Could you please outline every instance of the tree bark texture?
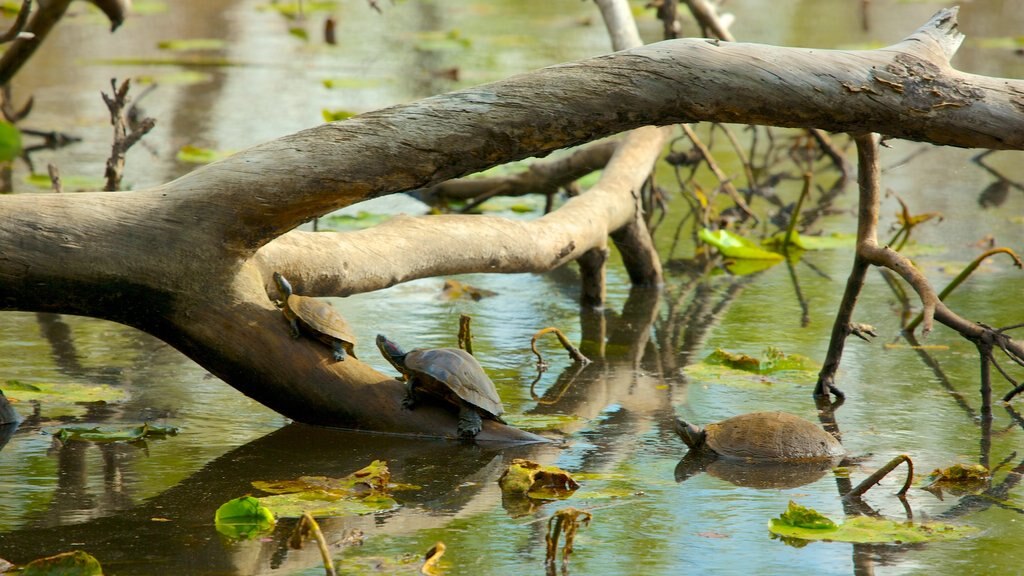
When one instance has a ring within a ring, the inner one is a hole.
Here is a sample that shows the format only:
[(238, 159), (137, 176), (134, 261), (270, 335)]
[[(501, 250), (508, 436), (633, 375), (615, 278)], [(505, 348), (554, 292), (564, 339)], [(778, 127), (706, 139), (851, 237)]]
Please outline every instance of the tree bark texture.
[[(0, 310), (50, 311), (106, 318), (142, 329), (166, 341), (244, 393), (296, 420), (345, 427), (427, 435), (455, 435), (455, 414), (425, 405), (412, 412), (401, 409), (402, 384), (358, 361), (331, 362), (328, 349), (306, 339), (292, 340), (272, 300), (278, 296), (270, 275), (279, 270), (305, 295), (344, 295), (379, 289), (416, 278), (464, 272), (542, 272), (606, 245), (609, 234), (636, 220), (635, 196), (660, 148), (661, 138), (648, 137), (653, 126), (633, 131), (611, 159), (599, 184), (549, 214), (527, 223), (488, 216), (399, 217), (370, 230), (340, 233), (306, 233), (291, 230), (314, 217), (369, 198), (429, 186), (496, 165), (649, 125), (708, 120), (882, 134), (945, 145), (1008, 149), (1024, 149), (1024, 81), (969, 75), (950, 68), (948, 61), (960, 43), (954, 10), (944, 10), (902, 43), (874, 51), (829, 51), (698, 40), (674, 40), (562, 65), (320, 126), (256, 146), (159, 187), (127, 193), (23, 194), (0, 196)], [(536, 437), (487, 420), (479, 439), (526, 441)], [(373, 354), (364, 342), (356, 354)]]

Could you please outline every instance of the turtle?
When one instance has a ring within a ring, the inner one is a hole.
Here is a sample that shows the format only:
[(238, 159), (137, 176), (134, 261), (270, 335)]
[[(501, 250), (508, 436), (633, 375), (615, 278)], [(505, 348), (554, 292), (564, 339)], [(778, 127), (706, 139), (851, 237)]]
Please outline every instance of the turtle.
[(293, 338), (298, 338), (303, 330), (309, 335), (319, 340), (332, 348), (335, 361), (344, 361), (348, 354), (355, 358), (354, 348), (357, 341), (350, 327), (343, 317), (327, 302), (319, 299), (295, 294), (289, 281), (279, 272), (274, 272), (273, 277), (283, 299), (281, 306), (282, 312), (290, 324)]
[(397, 344), (382, 334), (377, 334), (376, 343), (382, 354), (403, 376), (407, 383), (407, 392), (403, 402), (404, 407), (411, 410), (415, 408), (420, 390), (459, 407), (458, 436), (469, 439), (476, 436), (482, 428), (482, 417), (504, 423), (501, 417), (504, 411), (501, 401), (494, 384), (474, 357), (463, 350), (454, 348), (416, 349), (406, 352)]
[(826, 470), (845, 455), (845, 450), (836, 438), (812, 422), (786, 412), (768, 411), (743, 414), (701, 428), (677, 418), (674, 429), (690, 450), (677, 467), (675, 475), (680, 482), (697, 472), (705, 469), (710, 472), (722, 461), (722, 476), (731, 481), (739, 475), (735, 470), (745, 464), (756, 477), (756, 468), (776, 468), (782, 466), (807, 469), (809, 481), (814, 480), (814, 472)]

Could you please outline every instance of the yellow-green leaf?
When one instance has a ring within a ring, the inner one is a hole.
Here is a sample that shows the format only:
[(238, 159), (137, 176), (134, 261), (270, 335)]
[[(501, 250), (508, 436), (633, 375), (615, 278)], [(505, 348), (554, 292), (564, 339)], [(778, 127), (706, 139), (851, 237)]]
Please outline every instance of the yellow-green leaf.
[(532, 498), (543, 499), (551, 499), (566, 498), (580, 487), (568, 472), (553, 466), (544, 466), (528, 460), (518, 458), (513, 460), (499, 479), (499, 485), (506, 494), (526, 495)]
[(16, 126), (8, 122), (0, 120), (0, 162), (8, 162), (18, 157), (22, 150), (21, 132)]
[(856, 516), (839, 525), (811, 508), (806, 508), (791, 501), (788, 510), (769, 522), (769, 531), (774, 535), (787, 539), (810, 540), (823, 540), (856, 543), (911, 543), (954, 540), (962, 538), (977, 532), (975, 528), (968, 526), (960, 526), (938, 522), (918, 523), (863, 516)]
[(251, 496), (244, 496), (229, 501), (219, 507), (215, 514), (215, 525), (218, 532), (235, 539), (249, 539), (259, 534), (271, 531), (276, 523), (273, 513), (257, 499)]
[(699, 236), (702, 241), (715, 247), (725, 256), (730, 258), (781, 261), (784, 257), (779, 254), (762, 249), (755, 242), (726, 230), (712, 230), (704, 228), (699, 231)]
[(81, 550), (77, 550), (31, 561), (20, 573), (21, 576), (103, 576), (102, 567), (96, 558)]

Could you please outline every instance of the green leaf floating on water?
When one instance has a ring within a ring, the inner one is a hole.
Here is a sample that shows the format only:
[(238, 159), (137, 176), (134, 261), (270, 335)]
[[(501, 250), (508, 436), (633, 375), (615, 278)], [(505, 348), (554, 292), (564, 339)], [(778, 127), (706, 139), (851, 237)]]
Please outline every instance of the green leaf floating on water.
[(121, 388), (103, 384), (51, 383), (39, 382), (29, 383), (18, 380), (8, 380), (0, 386), (8, 398), (13, 404), (32, 402), (39, 402), (44, 408), (52, 406), (73, 406), (80, 403), (97, 402), (117, 402), (127, 399), (127, 393)]
[(136, 442), (148, 438), (158, 437), (162, 438), (171, 435), (177, 435), (178, 427), (170, 426), (152, 425), (146, 422), (142, 425), (124, 428), (94, 427), (79, 426), (58, 428), (53, 434), (60, 442), (78, 441), (101, 442)]
[(966, 464), (958, 463), (944, 469), (936, 469), (925, 479), (921, 488), (929, 491), (941, 498), (944, 490), (956, 495), (981, 493), (987, 488), (991, 477), (991, 473), (988, 468), (980, 464)]
[(812, 509), (801, 506), (791, 501), (786, 512), (769, 521), (769, 531), (777, 536), (802, 540), (822, 540), (855, 543), (913, 543), (954, 540), (963, 538), (977, 532), (977, 528), (934, 522), (916, 524), (909, 522), (862, 516), (856, 516), (839, 525)]
[(333, 122), (342, 121), (357, 115), (357, 113), (349, 110), (336, 110), (322, 109), (322, 117), (327, 122)]
[(699, 238), (706, 243), (715, 247), (727, 258), (780, 261), (784, 258), (777, 253), (764, 250), (755, 242), (726, 230), (712, 230), (704, 228), (699, 231)]
[(35, 560), (31, 562), (20, 572), (20, 576), (103, 576), (102, 567), (96, 558), (81, 550), (67, 552), (48, 557)]
[(8, 122), (0, 120), (0, 162), (8, 162), (18, 157), (22, 150), (21, 132), (16, 126)]
[[(61, 174), (61, 181), (65, 191), (97, 191), (102, 190), (106, 183), (104, 178), (97, 176), (67, 175)], [(34, 173), (25, 176), (24, 181), (33, 186), (44, 189), (48, 189), (52, 188), (52, 182), (49, 174), (39, 173)]]
[(745, 354), (731, 352), (718, 348), (702, 362), (711, 365), (719, 365), (752, 373), (765, 374), (782, 371), (796, 370), (803, 371), (817, 371), (819, 367), (816, 362), (804, 356), (797, 354), (788, 355), (778, 348), (768, 347), (762, 354), (761, 358), (755, 358)]
[(393, 509), (399, 505), (388, 493), (391, 487), (389, 471), (385, 461), (377, 460), (366, 467), (347, 476), (340, 478), (305, 476), (293, 480), (273, 481), (255, 481), (251, 483), (255, 488), (275, 495), (260, 498), (260, 502), (273, 509), (281, 517), (300, 517), (306, 511), (317, 517), (363, 515)]
[(232, 538), (239, 539), (249, 539), (262, 533), (268, 532), (273, 529), (275, 522), (274, 514), (257, 499), (251, 496), (244, 496), (229, 501), (219, 507), (215, 515), (215, 525), (218, 532)]
[(200, 164), (208, 164), (222, 159), (231, 155), (233, 152), (221, 151), (189, 145), (184, 145), (178, 152), (176, 156), (177, 160), (182, 162)]
[(183, 39), (167, 40), (158, 42), (157, 47), (162, 50), (175, 51), (198, 51), (219, 50), (225, 48), (227, 43), (224, 39), (210, 38), (193, 38), (191, 39)]
[[(835, 249), (855, 246), (856, 242), (856, 236), (848, 234), (834, 234), (827, 236), (813, 236), (801, 235), (797, 231), (793, 231), (790, 238), (790, 245), (801, 249), (810, 251)], [(784, 243), (786, 232), (781, 232), (763, 241), (765, 245), (781, 247)]]

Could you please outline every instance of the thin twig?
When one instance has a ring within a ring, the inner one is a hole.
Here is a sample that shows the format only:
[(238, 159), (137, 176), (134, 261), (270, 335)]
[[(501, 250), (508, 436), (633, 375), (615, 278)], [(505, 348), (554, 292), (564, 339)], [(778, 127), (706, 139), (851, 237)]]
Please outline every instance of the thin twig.
[[(984, 260), (994, 255), (1002, 253), (1008, 254), (1013, 260), (1014, 265), (1018, 268), (1024, 267), (1020, 258), (1011, 248), (1000, 247), (988, 250), (977, 257), (962, 270), (938, 295), (938, 299), (944, 301), (958, 286), (964, 282), (971, 273), (973, 273)], [(921, 322), (923, 317), (920, 312), (904, 329), (908, 332), (913, 332)]]
[(106, 164), (105, 174), (106, 182), (104, 190), (109, 191), (115, 191), (119, 189), (123, 175), (127, 151), (155, 126), (155, 120), (151, 118), (144, 118), (135, 122), (129, 122), (128, 92), (130, 87), (130, 80), (126, 80), (118, 87), (116, 79), (111, 79), (111, 86), (113, 90), (113, 96), (109, 96), (105, 93), (101, 92), (102, 97), (109, 110), (114, 131), (111, 155)]
[(843, 496), (843, 500), (852, 500), (861, 498), (865, 492), (878, 483), (887, 475), (901, 463), (906, 463), (908, 471), (904, 485), (896, 494), (902, 498), (910, 488), (913, 480), (913, 463), (909, 456), (905, 454), (901, 454), (891, 460), (881, 468), (872, 474), (849, 492)]

